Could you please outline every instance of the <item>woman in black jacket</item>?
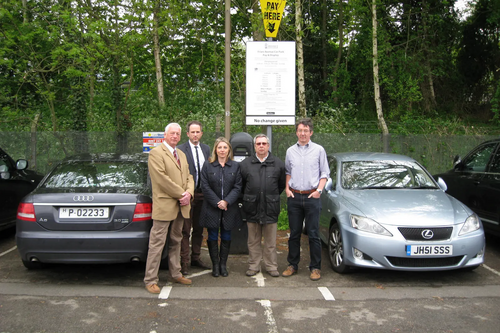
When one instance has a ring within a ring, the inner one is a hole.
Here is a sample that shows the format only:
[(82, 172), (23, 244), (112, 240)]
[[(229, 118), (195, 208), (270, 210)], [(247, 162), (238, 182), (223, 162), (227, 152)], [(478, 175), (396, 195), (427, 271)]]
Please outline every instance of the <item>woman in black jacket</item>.
[[(228, 140), (223, 137), (219, 137), (215, 142), (211, 156), (208, 161), (204, 163), (201, 174), (201, 186), (204, 198), (201, 214), (200, 226), (207, 228), (208, 234), (208, 243), (209, 252), (213, 267), (212, 275), (215, 277), (221, 275), (225, 277), (228, 276), (226, 264), (229, 253), (231, 241), (231, 229), (240, 226), (242, 222), (238, 201), (242, 186), (242, 181), (239, 164), (233, 160), (233, 155), (232, 148)], [(221, 240), (220, 253), (218, 248), (219, 228)]]

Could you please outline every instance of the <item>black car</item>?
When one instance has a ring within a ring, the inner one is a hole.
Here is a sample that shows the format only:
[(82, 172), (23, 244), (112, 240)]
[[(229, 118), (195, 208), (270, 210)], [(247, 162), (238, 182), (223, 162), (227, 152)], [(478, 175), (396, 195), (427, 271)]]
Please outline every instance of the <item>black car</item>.
[(28, 166), (28, 161), (24, 159), (19, 159), (15, 162), (5, 151), (0, 148), (0, 230), (4, 230), (11, 227), (15, 226), (17, 208), (21, 199), (35, 189), (43, 177), (43, 175), (31, 170), (27, 170)]
[(36, 268), (46, 263), (84, 263), (88, 264), (109, 263), (144, 262), (147, 258), (149, 235), (152, 224), (152, 203), (150, 182), (148, 177), (147, 154), (86, 154), (67, 158), (56, 165), (47, 175), (37, 188), (20, 203), (18, 211), (16, 241), (21, 258), (26, 268)]
[(457, 155), (454, 159), (454, 168), (444, 173), (435, 175), (434, 178), (441, 177), (446, 183), (448, 188), (446, 192), (461, 201), (478, 214), (483, 223), (484, 229), (488, 233), (500, 236), (500, 138), (483, 142), (472, 150), (462, 159)]

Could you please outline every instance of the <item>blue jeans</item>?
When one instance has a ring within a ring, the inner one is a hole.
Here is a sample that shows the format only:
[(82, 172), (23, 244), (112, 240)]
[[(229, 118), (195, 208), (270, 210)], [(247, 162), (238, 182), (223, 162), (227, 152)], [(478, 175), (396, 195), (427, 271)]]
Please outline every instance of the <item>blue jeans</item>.
[[(220, 228), (207, 228), (208, 236), (208, 241), (218, 241), (219, 229)], [(230, 241), (231, 239), (231, 230), (225, 230), (221, 223), (220, 230), (220, 235), (221, 240)]]
[(309, 194), (302, 194), (294, 193), (294, 197), (287, 197), (288, 215), (290, 231), (290, 235), (288, 243), (289, 251), (287, 261), (298, 271), (298, 264), (300, 260), (300, 244), (302, 232), (303, 221), (305, 220), (305, 226), (309, 239), (310, 261), (309, 269), (321, 269), (321, 255), (322, 249), (319, 234), (319, 216), (321, 209), (321, 203), (320, 199), (312, 198), (308, 198)]

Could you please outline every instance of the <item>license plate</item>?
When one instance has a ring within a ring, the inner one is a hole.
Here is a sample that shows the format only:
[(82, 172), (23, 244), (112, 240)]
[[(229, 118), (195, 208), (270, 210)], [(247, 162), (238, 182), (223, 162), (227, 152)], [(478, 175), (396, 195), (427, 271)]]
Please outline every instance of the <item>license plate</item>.
[(109, 218), (109, 207), (63, 207), (59, 209), (59, 218), (79, 218), (83, 219), (102, 218)]
[(406, 252), (407, 256), (451, 256), (453, 253), (453, 245), (406, 245)]

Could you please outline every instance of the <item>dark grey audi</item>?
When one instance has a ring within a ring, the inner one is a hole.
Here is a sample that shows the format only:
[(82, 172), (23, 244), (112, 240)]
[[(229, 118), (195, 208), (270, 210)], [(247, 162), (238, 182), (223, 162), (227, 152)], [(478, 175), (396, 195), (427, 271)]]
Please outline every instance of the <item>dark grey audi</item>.
[(67, 158), (56, 165), (45, 177), (37, 188), (22, 200), (18, 207), (16, 240), (22, 261), (27, 268), (37, 268), (46, 263), (120, 263), (146, 260), (148, 248), (149, 232), (152, 225), (152, 206), (151, 191), (148, 179), (147, 154), (86, 154)]

